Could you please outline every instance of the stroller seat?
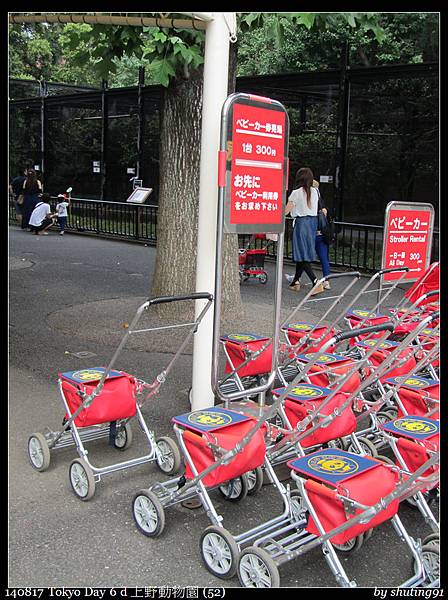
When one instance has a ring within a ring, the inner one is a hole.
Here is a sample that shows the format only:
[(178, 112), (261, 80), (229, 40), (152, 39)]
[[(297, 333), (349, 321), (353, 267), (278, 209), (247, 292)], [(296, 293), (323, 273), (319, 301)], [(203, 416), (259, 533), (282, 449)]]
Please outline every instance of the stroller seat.
[[(182, 436), (190, 459), (199, 474), (219, 459), (223, 453), (234, 448), (257, 424), (257, 420), (253, 418), (222, 407), (211, 407), (211, 408), (188, 413), (174, 417), (172, 421), (182, 429)], [(245, 447), (227, 464), (222, 464), (204, 477), (203, 482), (206, 487), (213, 487), (237, 477), (262, 465), (264, 461), (266, 450), (265, 437), (266, 427), (264, 424), (253, 436)], [(185, 475), (186, 479), (193, 479), (195, 475), (187, 459)]]
[[(409, 416), (405, 416), (390, 422), (383, 423), (381, 427), (387, 432), (398, 438), (397, 441), (397, 449), (402, 458), (411, 472), (415, 472), (419, 468), (429, 459), (431, 453), (439, 450), (439, 421), (425, 417)], [(427, 476), (439, 470), (438, 465), (434, 465), (424, 472), (422, 476)]]
[[(328, 533), (364, 510), (348, 506), (346, 498), (365, 506), (372, 506), (395, 489), (399, 477), (398, 473), (380, 461), (371, 457), (357, 455), (338, 449), (326, 449), (314, 452), (306, 456), (289, 462), (288, 466), (302, 477), (306, 478), (305, 487), (310, 502), (324, 531)], [(398, 512), (399, 500), (394, 500), (367, 523), (357, 523), (332, 537), (330, 541), (336, 544), (344, 544), (351, 539), (393, 517)], [(306, 527), (307, 531), (316, 535), (320, 535), (319, 529), (310, 513)]]
[[(330, 389), (309, 384), (301, 383), (293, 388), (286, 396), (284, 402), (284, 410), (290, 424), (293, 428), (301, 421), (306, 418), (311, 411), (319, 410), (322, 415), (329, 415), (346, 401), (347, 396), (340, 392), (334, 395), (320, 411), (318, 406), (332, 393)], [(327, 442), (350, 434), (355, 431), (357, 422), (351, 406), (347, 406), (327, 427), (320, 427), (302, 439), (300, 443), (304, 447), (308, 447), (323, 444)], [(279, 396), (285, 388), (278, 388), (272, 391), (274, 396)], [(305, 432), (319, 422), (319, 416), (316, 421), (308, 425)]]
[[(327, 326), (316, 326), (312, 323), (300, 322), (286, 324), (281, 329), (285, 331), (290, 344), (296, 346), (303, 337), (307, 336), (307, 342), (298, 348), (298, 350), (304, 352), (309, 348), (311, 348), (316, 351), (320, 349), (329, 339), (335, 335), (335, 329), (328, 330)], [(323, 336), (321, 340), (316, 345), (314, 341), (320, 338)], [(334, 345), (327, 348), (330, 352), (334, 349)], [(327, 332), (324, 336), (325, 330)]]
[[(356, 346), (368, 350), (374, 349), (369, 358), (370, 362), (374, 368), (379, 366), (383, 361), (387, 359), (389, 352), (393, 352), (400, 344), (398, 342), (387, 340), (380, 341), (375, 339), (366, 339), (356, 343)], [(384, 382), (386, 378), (401, 376), (405, 376), (415, 368), (416, 364), (416, 360), (413, 348), (409, 347), (399, 352), (396, 361), (402, 361), (400, 365), (394, 368), (388, 370), (387, 375), (380, 377), (380, 381)], [(369, 367), (367, 370), (370, 373)]]
[(240, 369), (237, 368), (252, 355), (266, 345), (270, 338), (248, 333), (239, 333), (222, 336), (220, 338), (225, 347), (226, 352), (233, 366), (227, 360), (225, 368), (225, 373), (231, 373), (234, 369), (238, 369), (238, 377), (255, 376), (270, 372), (272, 365), (272, 344), (268, 345), (254, 360), (250, 360), (245, 366)]
[[(90, 406), (83, 408), (74, 421), (76, 426), (83, 427), (115, 421), (136, 416), (136, 380), (133, 376), (121, 371), (111, 370), (105, 380), (102, 390), (93, 400)], [(91, 395), (105, 371), (105, 367), (95, 367), (87, 369), (60, 373), (58, 375), (61, 382), (61, 388), (71, 414), (75, 412), (83, 401), (83, 394)]]
[[(398, 406), (398, 417), (406, 416), (405, 414), (423, 417), (434, 408), (439, 399), (440, 390), (439, 383), (437, 380), (416, 376), (412, 376), (401, 382), (401, 378), (388, 378), (384, 382), (393, 386), (402, 383), (397, 393), (406, 413), (403, 413), (402, 407)], [(432, 419), (439, 419), (439, 411), (437, 410), (430, 415)], [(437, 402), (430, 402), (434, 400)]]
[[(347, 373), (353, 369), (354, 365), (354, 361), (349, 357), (336, 354), (326, 353), (320, 353), (319, 357), (315, 358), (316, 352), (311, 352), (297, 355), (298, 360), (303, 363), (313, 362), (313, 367), (306, 373), (311, 383), (318, 386), (326, 387), (336, 381), (340, 377), (345, 377)], [(347, 379), (344, 383), (340, 391), (350, 393), (359, 388), (361, 383), (361, 378), (358, 372), (354, 371)]]

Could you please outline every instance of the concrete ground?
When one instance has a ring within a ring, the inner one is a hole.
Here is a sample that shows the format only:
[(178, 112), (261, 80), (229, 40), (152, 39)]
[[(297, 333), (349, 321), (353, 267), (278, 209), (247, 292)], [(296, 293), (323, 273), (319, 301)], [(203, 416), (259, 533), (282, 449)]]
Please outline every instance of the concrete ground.
[[(90, 502), (81, 502), (72, 492), (68, 478), (69, 463), (78, 456), (74, 448), (53, 451), (49, 470), (39, 474), (28, 463), (27, 440), (31, 433), (60, 428), (64, 412), (57, 388), (57, 373), (108, 364), (136, 308), (147, 298), (156, 250), (147, 246), (74, 234), (34, 236), (15, 227), (9, 227), (9, 401), (8, 405), (9, 527), (8, 587), (136, 587), (161, 586), (240, 587), (237, 578), (223, 581), (210, 574), (202, 564), (199, 549), (199, 536), (210, 523), (203, 509), (192, 510), (179, 506), (167, 510), (165, 532), (158, 538), (145, 538), (134, 526), (130, 503), (136, 492), (166, 478), (153, 463), (104, 476)], [(388, 522), (375, 530), (367, 545), (356, 554), (341, 557), (349, 576), (362, 587), (395, 586), (412, 574), (412, 558)], [(171, 417), (189, 411), (188, 391), (191, 385), (191, 348), (179, 360), (159, 394), (142, 407), (145, 419), (157, 435), (173, 435)], [(274, 264), (266, 264), (269, 280), (265, 286), (251, 280), (240, 287), (246, 313), (222, 325), (222, 333), (249, 331), (271, 335), (273, 314)], [(212, 493), (216, 509), (223, 515), (225, 527), (235, 535), (281, 512), (280, 494), (271, 486), (264, 486), (259, 493), (236, 504), (228, 502), (216, 491)], [(166, 366), (178, 346), (169, 336), (154, 341), (134, 339), (124, 350), (116, 366), (149, 382)], [(280, 567), (281, 586), (295, 588), (332, 587), (337, 584), (318, 548)], [(124, 459), (102, 439), (89, 445), (89, 459), (98, 466)], [(399, 514), (411, 535), (422, 538), (430, 532), (419, 513), (403, 504)], [(290, 291), (283, 276), (282, 319), (288, 316), (304, 293)], [(144, 454), (147, 448), (142, 433), (135, 424), (133, 446), (125, 452), (126, 458)], [(309, 320), (321, 316), (326, 302), (318, 301), (296, 314), (295, 319)], [(339, 295), (348, 282), (346, 278), (335, 280), (331, 295)], [(403, 289), (397, 289), (387, 301), (394, 307), (403, 294)], [(377, 294), (369, 294), (361, 304), (372, 306)], [(88, 359), (76, 355), (84, 351), (92, 354)], [(292, 273), (292, 266), (284, 266), (284, 273)]]

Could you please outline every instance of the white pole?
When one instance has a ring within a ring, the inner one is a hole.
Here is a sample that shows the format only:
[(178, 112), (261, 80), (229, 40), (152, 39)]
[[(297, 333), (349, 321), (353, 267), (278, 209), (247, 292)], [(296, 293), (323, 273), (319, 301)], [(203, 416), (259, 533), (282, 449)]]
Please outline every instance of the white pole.
[[(204, 67), (200, 175), (197, 256), (196, 291), (214, 293), (215, 273), (216, 235), (218, 188), (218, 157), (220, 134), (220, 124), (222, 107), (227, 97), (229, 56), (229, 30), (226, 23), (234, 23), (233, 13), (213, 13), (213, 20), (206, 23), (206, 32)], [(214, 396), (211, 384), (213, 326), (213, 313), (210, 309), (205, 316), (194, 337), (191, 403), (191, 411), (203, 409), (214, 405)], [(204, 305), (204, 301), (197, 301), (196, 317)]]

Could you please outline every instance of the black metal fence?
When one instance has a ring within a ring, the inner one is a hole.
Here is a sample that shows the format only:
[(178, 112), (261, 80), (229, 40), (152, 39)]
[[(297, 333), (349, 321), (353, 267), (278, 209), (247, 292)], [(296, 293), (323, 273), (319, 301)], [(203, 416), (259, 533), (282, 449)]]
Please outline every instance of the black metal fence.
[[(435, 63), (365, 67), (350, 66), (341, 60), (341, 68), (330, 71), (237, 77), (236, 91), (267, 96), (282, 102), (287, 109), (290, 121), (289, 152), (290, 162), (288, 190), (292, 190), (295, 172), (299, 167), (310, 166), (319, 182), (323, 197), (330, 214), (339, 221), (354, 222), (362, 219), (363, 223), (380, 226), (383, 221), (385, 208), (390, 200), (431, 202), (435, 209), (437, 226), (439, 194), (438, 184), (439, 144), (439, 66)], [(152, 203), (158, 204), (160, 119), (163, 90), (161, 86), (144, 85), (144, 75), (142, 71), (138, 86), (126, 88), (106, 88), (87, 91), (69, 86), (43, 85), (38, 82), (15, 82), (10, 87), (10, 176), (16, 176), (27, 164), (39, 167), (46, 191), (55, 195), (70, 184), (78, 195), (85, 198), (122, 202), (132, 193), (132, 176), (143, 180), (143, 186), (153, 188)], [(35, 98), (24, 94), (27, 84)]]
[[(89, 233), (101, 236), (133, 240), (151, 245), (157, 245), (157, 217), (158, 205), (143, 205), (76, 198), (72, 198), (68, 215), (66, 230), (74, 232)], [(379, 226), (335, 221), (336, 237), (329, 250), (330, 263), (335, 267), (355, 269), (365, 272), (381, 269), (383, 236), (383, 227)], [(286, 217), (284, 259), (292, 261), (292, 218)], [(439, 260), (439, 232), (435, 229), (433, 237), (432, 260)], [(9, 200), (9, 223), (18, 223), (13, 199)], [(240, 235), (239, 246), (244, 249), (250, 241), (251, 235)], [(275, 245), (268, 243), (267, 248), (269, 256), (275, 257)], [(254, 240), (253, 247), (261, 247), (266, 244), (264, 240)], [(53, 197), (52, 204), (56, 204), (57, 198)]]

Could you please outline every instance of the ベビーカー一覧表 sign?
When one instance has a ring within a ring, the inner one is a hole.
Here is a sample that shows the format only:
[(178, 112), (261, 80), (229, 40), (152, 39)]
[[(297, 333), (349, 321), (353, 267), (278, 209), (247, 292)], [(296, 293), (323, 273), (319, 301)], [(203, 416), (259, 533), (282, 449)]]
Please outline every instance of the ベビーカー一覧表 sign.
[(223, 108), (223, 124), (221, 134), (221, 147), (219, 161), (219, 186), (225, 189), (224, 216), (224, 232), (229, 233), (282, 233), (284, 228), (284, 209), (286, 202), (287, 174), (287, 160), (289, 129), (289, 120), (285, 108), (277, 101), (248, 94), (234, 94), (228, 98)]

